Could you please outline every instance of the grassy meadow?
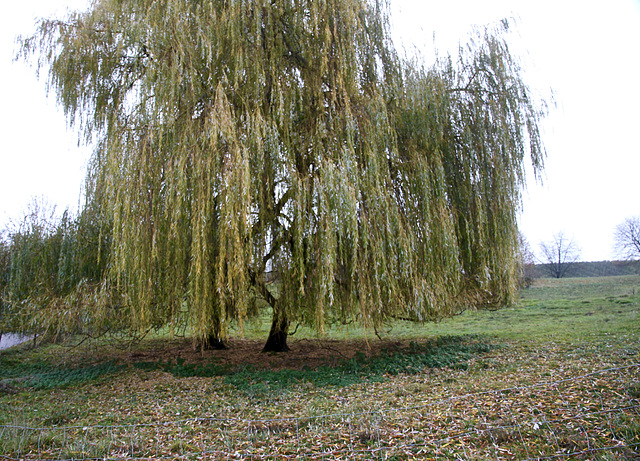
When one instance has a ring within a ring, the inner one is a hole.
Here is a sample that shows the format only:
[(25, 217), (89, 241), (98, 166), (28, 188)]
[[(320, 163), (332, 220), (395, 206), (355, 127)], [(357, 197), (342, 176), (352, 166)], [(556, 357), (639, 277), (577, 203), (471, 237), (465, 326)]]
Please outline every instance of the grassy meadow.
[(248, 324), (230, 340), (230, 350), (196, 352), (188, 339), (158, 335), (129, 346), (106, 340), (31, 348), (29, 343), (0, 352), (0, 459), (585, 459), (638, 459), (640, 453), (640, 276), (539, 280), (523, 292), (519, 304), (496, 311), (468, 311), (440, 323), (417, 325), (400, 322), (374, 334), (350, 325), (332, 329), (320, 337), (301, 328), (290, 340), (290, 354), (260, 354), (267, 331), (260, 324)]

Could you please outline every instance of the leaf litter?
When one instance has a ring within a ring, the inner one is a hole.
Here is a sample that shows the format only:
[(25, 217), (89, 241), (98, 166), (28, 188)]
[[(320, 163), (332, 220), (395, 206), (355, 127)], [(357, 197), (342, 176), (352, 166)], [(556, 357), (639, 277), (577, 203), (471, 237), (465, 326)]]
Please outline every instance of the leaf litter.
[[(21, 408), (24, 420), (13, 426), (35, 427), (12, 456), (30, 460), (48, 456), (58, 460), (74, 438), (78, 440), (76, 451), (67, 451), (68, 460), (80, 456), (86, 459), (157, 459), (176, 456), (209, 459), (297, 459), (369, 459), (375, 455), (387, 459), (542, 459), (555, 456), (590, 459), (604, 451), (612, 459), (633, 459), (640, 443), (640, 423), (637, 391), (640, 381), (637, 347), (632, 341), (619, 341), (615, 348), (591, 344), (594, 354), (575, 353), (576, 345), (568, 343), (529, 344), (523, 341), (503, 341), (497, 347), (468, 359), (467, 367), (427, 368), (415, 373), (388, 373), (379, 380), (367, 380), (343, 386), (321, 386), (302, 380), (285, 388), (279, 386), (240, 390), (226, 380), (227, 375), (208, 377), (181, 377), (160, 369), (145, 370), (131, 366), (108, 379), (56, 390), (59, 400), (74, 411), (74, 417), (58, 427), (41, 428), (35, 409), (48, 399), (46, 390), (7, 395), (0, 400), (3, 409)], [(300, 361), (295, 357), (267, 356), (270, 366), (279, 371)], [(343, 361), (354, 346), (345, 344)], [(615, 350), (635, 350), (633, 354), (619, 355)], [(81, 411), (81, 404), (90, 403), (91, 411)], [(7, 445), (8, 436), (2, 435), (0, 446)], [(371, 359), (382, 351), (368, 352)]]

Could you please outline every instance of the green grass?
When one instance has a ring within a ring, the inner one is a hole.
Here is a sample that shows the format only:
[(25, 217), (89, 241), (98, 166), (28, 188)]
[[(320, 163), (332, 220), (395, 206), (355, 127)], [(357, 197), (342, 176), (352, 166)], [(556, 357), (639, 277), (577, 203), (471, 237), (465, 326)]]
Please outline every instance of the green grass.
[(401, 335), (409, 335), (418, 333), (422, 335), (481, 334), (494, 337), (513, 340), (546, 341), (550, 339), (565, 341), (578, 341), (604, 337), (613, 334), (639, 333), (640, 329), (640, 276), (621, 276), (619, 277), (555, 279), (541, 279), (533, 286), (523, 291), (521, 300), (517, 305), (494, 311), (467, 311), (460, 315), (436, 324), (428, 324), (412, 330), (410, 325), (396, 325), (391, 334), (397, 329)]
[(0, 370), (0, 381), (5, 381), (12, 382), (18, 387), (38, 390), (60, 388), (82, 384), (86, 382), (91, 382), (113, 374), (123, 369), (124, 365), (111, 362), (106, 362), (93, 365), (68, 367), (45, 362), (29, 365), (22, 365), (18, 364), (14, 361), (0, 362), (3, 366)]
[[(395, 322), (377, 332), (382, 338), (407, 339), (459, 335), (481, 335), (506, 339), (534, 339), (543, 341), (552, 338), (570, 341), (629, 331), (637, 332), (640, 327), (640, 322), (638, 306), (640, 302), (640, 275), (625, 276), (553, 279), (540, 279), (531, 287), (522, 291), (521, 300), (516, 305), (493, 311), (468, 309), (461, 314), (437, 323), (416, 324), (409, 322)], [(335, 325), (327, 329), (322, 338), (337, 340), (358, 339), (376, 340), (375, 334), (356, 325)], [(269, 318), (257, 323), (250, 323), (244, 331), (246, 338), (263, 340), (268, 335)], [(314, 331), (302, 327), (295, 337), (312, 338), (317, 336)]]
[(575, 278), (567, 279), (540, 279), (532, 286), (523, 292), (524, 299), (552, 299), (569, 301), (578, 298), (582, 300), (599, 300), (609, 298), (627, 297), (640, 295), (640, 275), (629, 275), (627, 276), (603, 277)]
[[(225, 382), (239, 389), (254, 394), (258, 392), (267, 393), (282, 392), (304, 382), (318, 387), (333, 386), (342, 387), (366, 381), (381, 381), (383, 377), (401, 374), (417, 374), (428, 368), (466, 368), (467, 361), (492, 349), (481, 337), (461, 336), (442, 336), (426, 342), (410, 342), (408, 347), (384, 351), (380, 355), (368, 357), (362, 352), (357, 352), (353, 358), (340, 360), (336, 366), (325, 365), (315, 368), (306, 367), (301, 370), (288, 369), (273, 371), (244, 366), (234, 370), (228, 365), (220, 365), (216, 363), (186, 363), (184, 359), (151, 362), (145, 361), (132, 363), (134, 368), (145, 372), (160, 371), (169, 373), (177, 378), (225, 376)], [(41, 362), (25, 366), (14, 360), (8, 360), (3, 363), (0, 380), (14, 382), (14, 386), (22, 389), (43, 390), (68, 387), (98, 381), (126, 369), (126, 365), (109, 361), (101, 364), (69, 367)]]
[(446, 336), (424, 343), (410, 342), (408, 348), (392, 351), (384, 351), (381, 355), (370, 357), (359, 351), (353, 358), (341, 361), (337, 366), (323, 366), (313, 369), (269, 371), (246, 368), (227, 377), (225, 381), (238, 389), (252, 394), (281, 392), (299, 385), (310, 384), (316, 387), (341, 387), (373, 381), (382, 381), (385, 377), (403, 374), (419, 374), (428, 369), (449, 367), (463, 369), (467, 367), (469, 360), (491, 350), (492, 346), (485, 343), (480, 337)]

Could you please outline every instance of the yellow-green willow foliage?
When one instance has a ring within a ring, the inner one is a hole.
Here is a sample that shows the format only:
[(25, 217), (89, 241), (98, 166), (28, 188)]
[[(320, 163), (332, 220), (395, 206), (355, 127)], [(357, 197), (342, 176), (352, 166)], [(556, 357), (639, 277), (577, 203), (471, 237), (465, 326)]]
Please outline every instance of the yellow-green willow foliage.
[[(446, 212), (454, 228), (456, 258), (461, 266), (462, 285), (458, 302), (479, 306), (499, 306), (513, 302), (518, 268), (518, 233), (516, 219), (520, 204), (520, 192), (525, 184), (525, 164), (529, 156), (535, 173), (539, 174), (543, 166), (544, 150), (540, 140), (538, 122), (547, 110), (543, 103), (538, 105), (521, 79), (519, 63), (510, 56), (506, 42), (496, 34), (508, 28), (508, 23), (503, 23), (497, 32), (480, 31), (467, 47), (461, 50), (456, 63), (449, 58), (441, 61), (428, 71), (407, 72), (406, 84), (408, 97), (405, 102), (408, 106), (403, 114), (405, 131), (400, 131), (403, 138), (399, 145), (417, 152), (432, 162), (430, 174), (438, 174), (437, 183), (445, 184)], [(448, 235), (449, 230), (444, 228), (435, 235)], [(449, 243), (436, 242), (435, 249)], [(430, 222), (444, 223), (444, 219)]]
[(90, 168), (97, 195), (113, 226), (109, 283), (121, 298), (119, 311), (135, 330), (180, 322), (185, 315), (197, 338), (216, 343), (225, 339), (230, 321), (241, 323), (265, 300), (273, 310), (273, 325), (266, 349), (286, 349), (286, 336), (290, 322), (309, 324), (322, 331), (326, 322), (355, 320), (373, 328), (394, 317), (426, 322), (449, 315), (464, 306), (508, 301), (513, 291), (516, 220), (524, 158), (529, 151), (537, 168), (541, 165), (536, 113), (503, 42), (491, 36), (465, 54), (458, 66), (446, 61), (430, 70), (413, 69), (398, 58), (388, 37), (385, 2), (358, 0), (95, 0), (90, 11), (59, 21), (43, 21), (37, 35), (23, 42), (23, 54), (39, 53), (41, 64), (49, 66), (50, 84), (70, 119), (100, 141)]
[(7, 331), (48, 338), (57, 338), (69, 334), (94, 336), (111, 329), (122, 330), (123, 326), (101, 308), (99, 288), (103, 281), (106, 270), (106, 258), (99, 255), (109, 253), (109, 235), (103, 227), (105, 220), (100, 218), (94, 209), (86, 206), (81, 215), (73, 218), (66, 210), (59, 219), (42, 201), (34, 201), (21, 221), (7, 231), (6, 239), (0, 239), (0, 332)]

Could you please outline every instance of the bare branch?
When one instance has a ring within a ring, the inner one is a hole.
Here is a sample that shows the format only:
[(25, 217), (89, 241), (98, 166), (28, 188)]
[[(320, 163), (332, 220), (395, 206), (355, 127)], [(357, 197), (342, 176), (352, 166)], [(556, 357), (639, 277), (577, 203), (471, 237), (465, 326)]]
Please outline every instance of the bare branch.
[(640, 216), (634, 216), (627, 219), (616, 227), (614, 235), (614, 248), (618, 256), (624, 259), (632, 260), (636, 259), (640, 259)]
[(564, 232), (557, 232), (551, 241), (540, 243), (540, 249), (542, 253), (542, 263), (547, 265), (548, 273), (556, 278), (561, 278), (565, 276), (573, 264), (578, 261), (581, 255), (581, 251), (575, 240), (566, 237)]

